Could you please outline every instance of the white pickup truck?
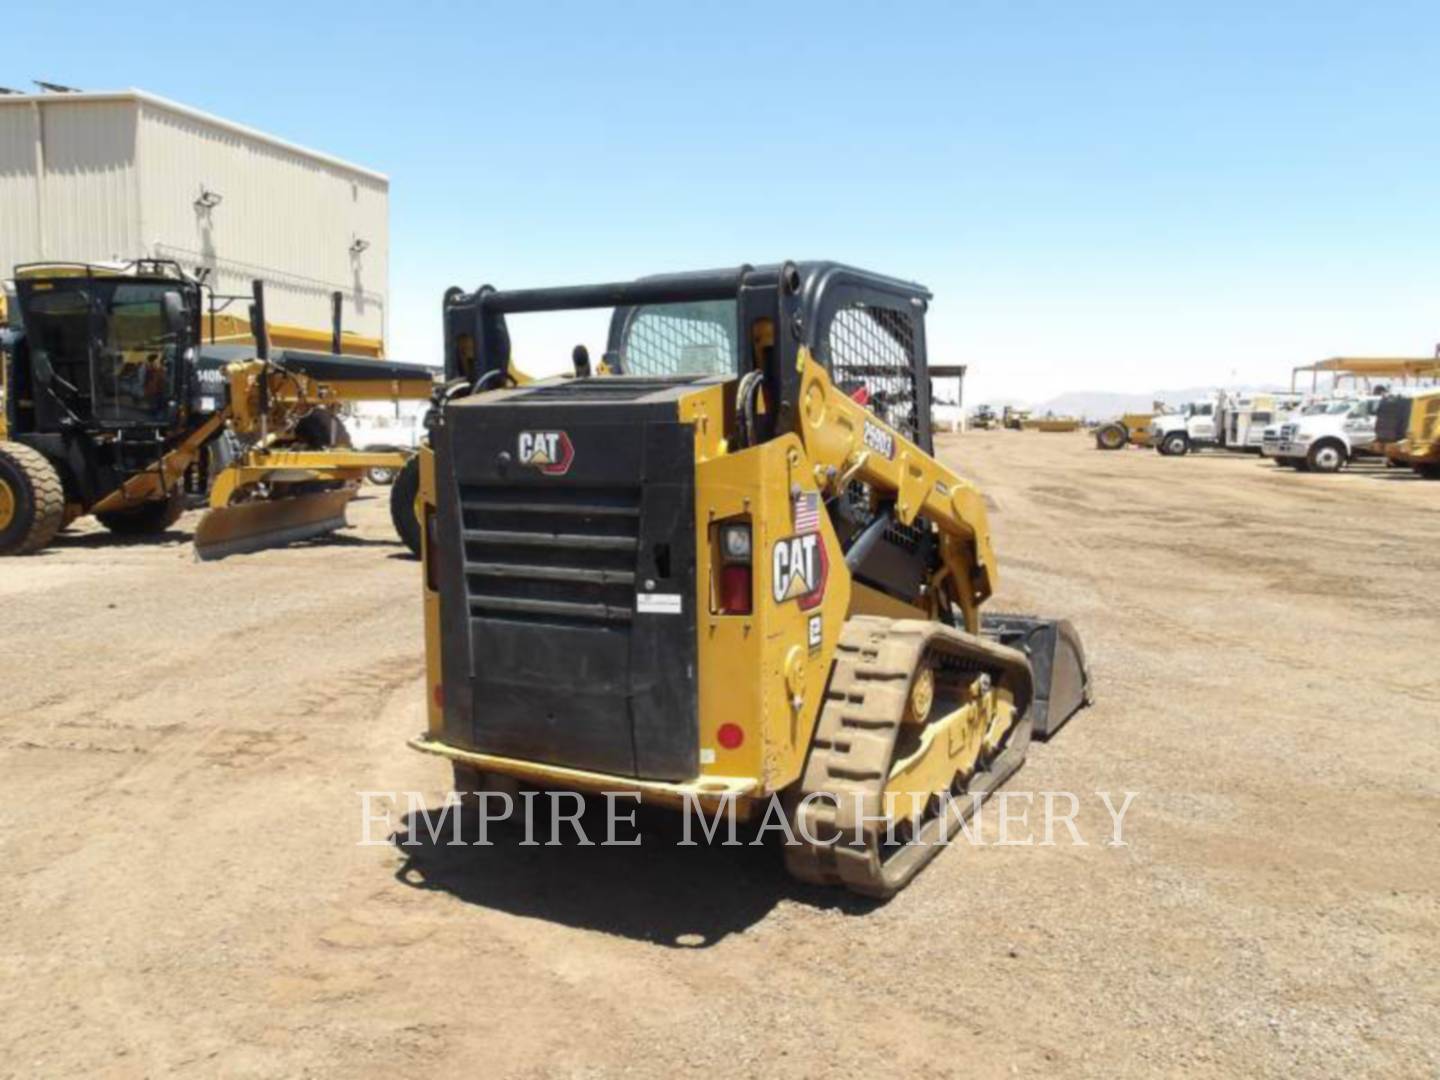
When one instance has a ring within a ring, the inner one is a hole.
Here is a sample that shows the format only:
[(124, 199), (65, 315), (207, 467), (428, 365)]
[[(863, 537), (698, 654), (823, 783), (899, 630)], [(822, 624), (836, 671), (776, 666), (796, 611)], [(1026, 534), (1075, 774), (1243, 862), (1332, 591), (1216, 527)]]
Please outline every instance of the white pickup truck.
[(1356, 457), (1373, 452), (1379, 395), (1361, 398), (1332, 400), (1307, 407), (1302, 413), (1266, 430), (1262, 452), (1280, 465), (1310, 471), (1330, 473), (1338, 471)]

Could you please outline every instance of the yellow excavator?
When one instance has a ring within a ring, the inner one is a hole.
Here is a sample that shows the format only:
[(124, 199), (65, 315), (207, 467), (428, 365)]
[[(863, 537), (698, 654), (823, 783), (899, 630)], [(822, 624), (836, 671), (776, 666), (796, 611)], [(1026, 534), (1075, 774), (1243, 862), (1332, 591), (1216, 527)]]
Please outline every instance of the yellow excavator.
[(434, 387), (430, 368), (380, 359), (380, 342), (343, 333), (336, 314), (328, 353), (316, 349), (323, 338), (313, 330), (271, 325), (265, 319), (263, 285), (255, 282), (248, 333), (217, 307), (202, 282), (171, 261), (145, 260), (121, 265), (39, 264), (16, 268), (14, 302), (3, 342), (5, 405), (0, 427), (0, 555), (28, 554), (45, 548), (63, 526), (83, 514), (93, 514), (108, 530), (125, 535), (161, 534), (177, 521), (189, 495), (207, 495), (210, 507), (193, 536), (200, 557), (213, 558), (311, 537), (343, 527), (345, 507), (367, 468), (401, 468), (408, 458), (399, 452), (363, 453), (350, 449), (335, 410), (341, 403), (363, 400), (428, 400)]
[[(1021, 765), (1033, 736), (1046, 739), (1091, 698), (1080, 638), (1067, 622), (984, 612), (999, 575), (981, 493), (932, 453), (924, 318), (931, 295), (919, 285), (832, 263), (812, 262), (669, 275), (611, 284), (513, 291), (451, 289), (444, 302), (447, 389), (430, 415), (431, 439), (418, 458), (429, 727), (411, 746), (451, 761), (459, 791), (498, 792), (515, 785), (622, 793), (693, 811), (775, 816), (786, 827), (785, 863), (797, 878), (887, 897), (913, 878), (981, 801)], [(609, 308), (609, 334), (597, 372), (585, 343), (573, 350), (574, 374), (515, 385), (507, 315)]]

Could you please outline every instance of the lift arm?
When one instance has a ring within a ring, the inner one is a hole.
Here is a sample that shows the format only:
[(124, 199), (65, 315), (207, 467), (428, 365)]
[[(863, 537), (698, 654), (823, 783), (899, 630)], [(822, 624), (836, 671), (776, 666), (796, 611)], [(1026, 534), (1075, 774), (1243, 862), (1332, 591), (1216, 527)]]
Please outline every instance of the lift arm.
[(861, 481), (894, 498), (896, 519), (907, 526), (922, 517), (933, 524), (942, 536), (942, 558), (949, 570), (949, 589), (971, 623), (979, 604), (993, 594), (998, 580), (984, 500), (976, 488), (834, 386), (825, 370), (803, 346), (797, 355), (801, 378), (796, 430), (814, 467), (817, 482), (829, 497), (840, 494), (851, 481)]

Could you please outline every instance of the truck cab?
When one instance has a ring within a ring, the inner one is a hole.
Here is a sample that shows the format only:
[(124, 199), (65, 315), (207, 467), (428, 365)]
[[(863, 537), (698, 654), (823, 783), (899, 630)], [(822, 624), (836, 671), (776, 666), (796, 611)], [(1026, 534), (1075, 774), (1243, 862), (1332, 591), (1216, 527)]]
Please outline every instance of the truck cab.
[(1279, 426), (1271, 455), (1278, 464), (1303, 470), (1328, 473), (1338, 471), (1358, 456), (1374, 452), (1376, 417), (1381, 396), (1372, 395), (1358, 399), (1337, 399), (1321, 403)]
[(1150, 440), (1160, 454), (1167, 456), (1182, 456), (1197, 448), (1219, 444), (1219, 428), (1217, 415), (1222, 398), (1217, 394), (1205, 399), (1184, 404), (1179, 411), (1155, 416), (1150, 425)]

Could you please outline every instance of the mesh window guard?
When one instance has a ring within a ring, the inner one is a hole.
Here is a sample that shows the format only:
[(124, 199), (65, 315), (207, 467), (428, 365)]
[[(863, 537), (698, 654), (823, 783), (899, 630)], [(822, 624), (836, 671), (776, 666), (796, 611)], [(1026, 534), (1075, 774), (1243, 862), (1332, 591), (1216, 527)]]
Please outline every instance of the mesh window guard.
[(911, 315), (901, 310), (857, 304), (837, 311), (827, 330), (832, 379), (838, 388), (860, 401), (879, 417), (912, 441), (918, 436), (914, 327)]

